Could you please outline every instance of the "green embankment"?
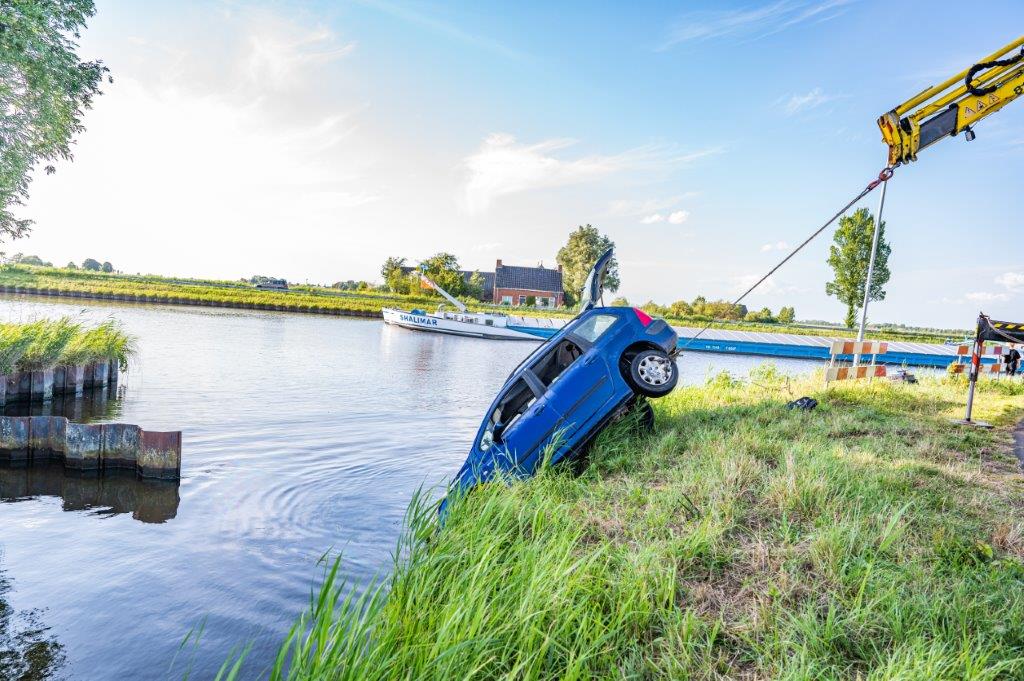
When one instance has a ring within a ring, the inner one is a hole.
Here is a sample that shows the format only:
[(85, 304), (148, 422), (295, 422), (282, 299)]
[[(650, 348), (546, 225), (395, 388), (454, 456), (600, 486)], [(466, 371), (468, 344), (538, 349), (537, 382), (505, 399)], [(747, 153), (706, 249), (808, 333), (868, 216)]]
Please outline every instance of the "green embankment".
[[(523, 483), (487, 485), (454, 506), (443, 530), (436, 530), (435, 512), (421, 500), (414, 502), (392, 575), (380, 587), (353, 601), (335, 570), (281, 650), (273, 679), (583, 679), (596, 678), (799, 679), (1024, 679), (1024, 478), (1011, 450), (1010, 426), (1024, 414), (1024, 386), (1004, 380), (980, 384), (975, 416), (998, 424), (992, 432), (956, 427), (948, 420), (961, 414), (966, 384), (953, 378), (927, 379), (915, 386), (883, 382), (837, 385), (824, 393), (819, 377), (789, 382), (768, 367), (743, 384), (721, 375), (702, 387), (686, 388), (655, 404), (659, 424), (654, 435), (640, 436), (619, 425), (604, 432), (580, 476), (556, 468)], [(822, 402), (814, 413), (787, 411), (784, 403), (808, 393)]]
[[(129, 275), (18, 265), (0, 266), (0, 292), (33, 294), (81, 296), (115, 301), (208, 306), (377, 317), (382, 307), (434, 309), (443, 300), (433, 295), (407, 296), (375, 291), (355, 292), (303, 286), (290, 291), (261, 290), (241, 282), (169, 278), (152, 275)], [(852, 333), (847, 329), (715, 320), (711, 327), (717, 329), (786, 333), (849, 338)], [(949, 334), (924, 331), (889, 330), (868, 332), (868, 338), (931, 343), (942, 343)], [(466, 300), (471, 309), (525, 314), (532, 316), (570, 318), (570, 311), (510, 308)], [(701, 327), (708, 321), (703, 318), (668, 318), (675, 325)]]

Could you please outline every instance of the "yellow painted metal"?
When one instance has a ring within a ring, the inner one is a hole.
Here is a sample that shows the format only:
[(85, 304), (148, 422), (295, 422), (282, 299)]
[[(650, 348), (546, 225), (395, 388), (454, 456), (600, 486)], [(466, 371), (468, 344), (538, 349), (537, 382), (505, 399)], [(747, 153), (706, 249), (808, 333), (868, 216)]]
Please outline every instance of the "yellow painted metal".
[[(964, 81), (970, 69), (966, 69), (936, 86), (927, 89), (880, 117), (878, 123), (884, 143), (889, 147), (888, 164), (892, 166), (915, 161), (920, 150), (920, 136), (921, 124), (951, 108), (956, 109), (956, 121), (949, 135), (954, 136), (1024, 94), (1024, 62), (994, 67), (976, 76), (972, 83), (975, 88), (994, 87), (992, 94), (978, 96), (970, 93)], [(1024, 46), (1024, 35), (999, 50), (981, 59), (978, 63), (992, 62), (1012, 56), (1010, 53)], [(921, 107), (911, 114), (904, 115), (916, 107)]]

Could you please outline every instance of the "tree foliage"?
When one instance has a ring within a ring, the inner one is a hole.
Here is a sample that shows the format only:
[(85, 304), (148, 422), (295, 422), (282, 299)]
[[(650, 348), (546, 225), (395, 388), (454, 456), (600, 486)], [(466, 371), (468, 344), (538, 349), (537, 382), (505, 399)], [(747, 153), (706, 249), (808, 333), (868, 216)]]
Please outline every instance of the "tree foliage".
[(440, 252), (425, 260), (422, 265), (425, 269), (426, 275), (439, 286), (454, 296), (464, 295), (466, 291), (466, 283), (462, 275), (456, 255), (445, 252)]
[[(567, 243), (557, 253), (556, 260), (562, 268), (563, 278), (563, 288), (566, 294), (566, 304), (574, 304), (579, 298), (589, 272), (600, 256), (610, 248), (614, 248), (614, 243), (605, 235), (601, 235), (595, 227), (589, 224), (579, 227), (570, 233)], [(613, 256), (604, 281), (604, 290), (615, 293), (620, 285), (617, 260)]]
[(410, 293), (410, 280), (406, 272), (402, 271), (407, 259), (399, 257), (388, 257), (383, 265), (381, 269), (381, 273), (385, 287), (390, 291), (395, 293), (406, 294)]
[[(863, 302), (875, 223), (874, 218), (866, 208), (860, 208), (851, 215), (842, 218), (835, 234), (828, 261), (834, 272), (834, 280), (826, 283), (826, 294), (835, 297), (847, 306), (845, 321), (848, 328), (853, 328), (856, 324), (857, 313)], [(887, 264), (891, 249), (885, 238), (885, 221), (880, 224), (878, 246), (874, 271), (870, 289), (870, 301), (879, 301), (885, 298), (884, 286), (889, 280), (891, 274)]]
[(84, 111), (91, 107), (94, 97), (101, 93), (100, 85), (109, 70), (99, 61), (81, 61), (76, 53), (80, 31), (95, 12), (93, 0), (1, 0), (0, 5), (0, 238), (17, 238), (29, 230), (32, 221), (15, 217), (12, 210), (26, 202), (32, 172), (38, 163), (43, 162), (47, 173), (54, 172), (53, 162), (72, 159), (71, 147), (74, 137), (84, 129), (82, 122)]
[(781, 323), (793, 323), (795, 320), (795, 308), (791, 306), (785, 307), (786, 306), (780, 308), (778, 315), (778, 321)]
[(109, 261), (105, 261), (102, 265), (101, 268), (104, 273), (111, 273), (115, 270), (112, 265)]
[(82, 263), (82, 269), (90, 271), (99, 271), (102, 269), (102, 265), (96, 260), (91, 258), (86, 258)]

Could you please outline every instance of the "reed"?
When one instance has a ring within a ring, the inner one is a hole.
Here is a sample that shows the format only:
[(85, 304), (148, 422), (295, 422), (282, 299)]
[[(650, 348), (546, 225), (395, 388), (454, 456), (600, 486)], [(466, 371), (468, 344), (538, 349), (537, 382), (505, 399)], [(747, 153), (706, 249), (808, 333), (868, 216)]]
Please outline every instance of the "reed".
[(86, 364), (103, 361), (116, 361), (121, 369), (127, 369), (128, 363), (137, 352), (136, 338), (124, 330), (116, 320), (108, 320), (92, 328), (87, 328), (67, 317), (37, 321), (24, 324), (0, 324), (0, 375), (10, 375), (17, 371), (30, 371), (50, 369), (58, 365)]
[[(948, 422), (963, 409), (963, 382), (931, 377), (914, 386), (879, 381), (822, 388), (821, 378), (789, 379), (767, 368), (747, 382), (720, 375), (655, 403), (659, 426), (651, 437), (614, 426), (601, 436), (580, 476), (558, 468), (521, 483), (487, 485), (454, 504), (443, 528), (437, 527), (434, 507), (422, 493), (411, 504), (391, 576), (364, 591), (345, 585), (338, 562), (330, 563), (307, 611), (295, 624), (268, 673), (270, 679), (432, 679), (747, 678), (768, 679), (1023, 678), (1024, 667), (1024, 511), (1019, 502), (1022, 475), (1009, 446), (1008, 428), (1024, 414), (1024, 386), (1004, 380), (980, 383), (976, 414), (999, 425), (994, 431), (961, 429)], [(822, 403), (815, 412), (788, 411), (784, 402), (807, 393)], [(226, 662), (221, 679), (245, 674), (245, 659)]]

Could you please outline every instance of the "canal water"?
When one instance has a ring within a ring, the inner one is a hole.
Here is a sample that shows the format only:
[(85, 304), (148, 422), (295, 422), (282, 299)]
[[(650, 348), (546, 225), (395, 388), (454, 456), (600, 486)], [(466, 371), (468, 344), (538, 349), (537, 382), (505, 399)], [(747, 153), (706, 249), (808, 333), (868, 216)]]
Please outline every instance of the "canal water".
[[(460, 467), (481, 415), (508, 373), (536, 345), (431, 335), (386, 326), (377, 321), (295, 314), (0, 298), (0, 320), (25, 321), (67, 314), (86, 322), (116, 317), (139, 339), (140, 356), (112, 395), (92, 398), (87, 404), (55, 404), (52, 408), (83, 420), (132, 422), (147, 429), (184, 431), (181, 485), (137, 481), (131, 475), (97, 479), (67, 476), (60, 467), (0, 470), (0, 678), (4, 678), (5, 655), (30, 656), (36, 669), (28, 678), (122, 679), (210, 678), (234, 648), (251, 643), (246, 678), (267, 667), (289, 626), (306, 605), (320, 572), (316, 561), (327, 552), (341, 553), (345, 578), (359, 587), (387, 571), (406, 505), (419, 487), (436, 489)], [(712, 372), (725, 369), (741, 376), (763, 360), (749, 357), (688, 353), (679, 364), (684, 383), (702, 382)], [(779, 368), (792, 374), (817, 366), (802, 360), (777, 360)]]

